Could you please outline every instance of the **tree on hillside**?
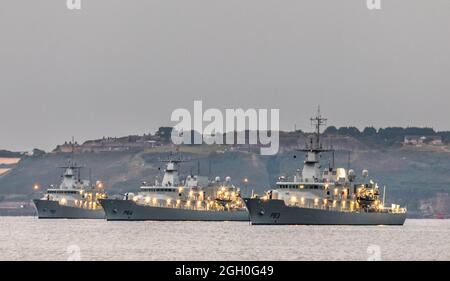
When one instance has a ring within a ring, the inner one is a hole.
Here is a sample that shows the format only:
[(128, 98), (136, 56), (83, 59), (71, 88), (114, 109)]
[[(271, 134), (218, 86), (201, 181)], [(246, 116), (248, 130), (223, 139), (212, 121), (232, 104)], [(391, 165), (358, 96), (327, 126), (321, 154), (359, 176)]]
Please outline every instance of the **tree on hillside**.
[(404, 128), (400, 127), (389, 127), (385, 128), (380, 128), (380, 131), (379, 129), (378, 134), (382, 137), (386, 139), (394, 139), (405, 136), (405, 133)]
[(171, 139), (171, 135), (173, 128), (171, 127), (159, 127), (158, 132), (157, 130), (156, 135), (160, 137), (160, 139), (167, 142)]
[(358, 137), (362, 134), (361, 133), (358, 128), (354, 127), (342, 127), (338, 129), (338, 134), (347, 136)]
[(442, 138), (443, 142), (448, 143), (450, 142), (450, 131), (445, 131), (441, 132), (436, 133)]
[(416, 135), (427, 136), (434, 135), (437, 133), (431, 128), (423, 128), (413, 127), (409, 127), (404, 129), (405, 131), (405, 135)]
[(428, 136), (432, 135), (436, 135), (436, 132), (431, 128), (407, 127), (409, 128), (395, 127), (389, 127), (385, 128), (381, 128), (378, 133), (381, 136), (386, 139), (402, 139), (406, 136), (409, 135)]
[(329, 126), (329, 128), (328, 126), (324, 132), (324, 134), (328, 134), (333, 135), (337, 134), (338, 132), (337, 128), (334, 126)]
[(365, 129), (364, 127), (363, 133), (362, 131), (363, 136), (368, 137), (377, 135), (377, 130), (373, 127), (366, 127)]
[(47, 153), (43, 150), (39, 150), (41, 149), (34, 148), (32, 152), (33, 157), (39, 157), (44, 155)]

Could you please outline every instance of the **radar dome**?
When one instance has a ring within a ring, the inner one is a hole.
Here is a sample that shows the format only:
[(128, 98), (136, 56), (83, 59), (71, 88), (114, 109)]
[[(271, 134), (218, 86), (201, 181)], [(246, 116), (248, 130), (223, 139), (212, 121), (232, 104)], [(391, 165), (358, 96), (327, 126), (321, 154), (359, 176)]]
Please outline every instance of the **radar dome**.
[(352, 169), (351, 168), (348, 172), (348, 178), (350, 182), (354, 182), (356, 179), (356, 175), (354, 170)]
[(365, 170), (362, 171), (362, 175), (364, 178), (368, 177), (369, 173), (369, 171), (365, 169)]

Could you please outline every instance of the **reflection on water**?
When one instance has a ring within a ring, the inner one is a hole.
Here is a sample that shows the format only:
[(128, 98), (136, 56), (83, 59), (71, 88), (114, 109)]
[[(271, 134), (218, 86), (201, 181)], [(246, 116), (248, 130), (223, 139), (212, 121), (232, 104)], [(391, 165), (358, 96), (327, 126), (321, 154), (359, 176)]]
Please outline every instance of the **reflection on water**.
[(404, 227), (366, 226), (251, 226), (245, 222), (108, 222), (101, 220), (39, 220), (33, 217), (0, 217), (0, 260), (160, 260), (450, 260), (450, 220), (407, 220)]

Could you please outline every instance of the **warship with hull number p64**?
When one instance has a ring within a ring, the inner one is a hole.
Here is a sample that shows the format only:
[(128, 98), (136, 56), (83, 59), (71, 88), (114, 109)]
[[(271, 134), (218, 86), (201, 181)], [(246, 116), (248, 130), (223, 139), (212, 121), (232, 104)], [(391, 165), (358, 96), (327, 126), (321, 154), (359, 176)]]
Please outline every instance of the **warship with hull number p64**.
[(166, 167), (164, 171), (164, 176), (161, 183), (156, 181), (154, 185), (144, 183), (137, 194), (132, 193), (128, 193), (121, 199), (101, 199), (100, 202), (106, 214), (106, 219), (110, 221), (126, 220), (127, 221), (151, 220), (160, 221), (248, 221), (248, 214), (240, 196), (240, 191), (231, 183), (231, 179), (228, 176), (223, 183), (218, 176), (212, 184), (206, 179), (207, 184), (200, 184), (200, 176), (188, 176), (184, 184), (179, 181), (178, 164), (184, 160), (171, 158), (166, 161)]

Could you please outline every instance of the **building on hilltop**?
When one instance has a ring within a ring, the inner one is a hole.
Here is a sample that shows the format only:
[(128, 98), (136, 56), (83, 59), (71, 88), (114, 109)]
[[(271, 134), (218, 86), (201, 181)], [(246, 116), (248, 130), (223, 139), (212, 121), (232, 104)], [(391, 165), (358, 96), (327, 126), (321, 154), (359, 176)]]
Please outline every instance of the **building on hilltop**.
[(72, 151), (75, 153), (94, 153), (99, 152), (122, 151), (126, 151), (138, 149), (152, 148), (160, 145), (158, 143), (156, 140), (148, 139), (144, 137), (136, 136), (127, 136), (129, 137), (117, 138), (105, 137), (101, 139), (97, 140), (91, 140), (84, 142), (81, 146), (77, 143), (67, 142), (61, 145), (58, 145), (53, 152), (58, 153), (71, 153)]
[(442, 145), (443, 143), (442, 138), (443, 137), (435, 135), (437, 136), (432, 135), (434, 136), (405, 136), (403, 144), (406, 145), (421, 145), (425, 144), (434, 145)]

